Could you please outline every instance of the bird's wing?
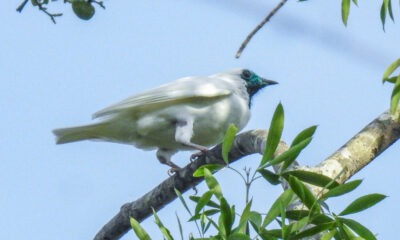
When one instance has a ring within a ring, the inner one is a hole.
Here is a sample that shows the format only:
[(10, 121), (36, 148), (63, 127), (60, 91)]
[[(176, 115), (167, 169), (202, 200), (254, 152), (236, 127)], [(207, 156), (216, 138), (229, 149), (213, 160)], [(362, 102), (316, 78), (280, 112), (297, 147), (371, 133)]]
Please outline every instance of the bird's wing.
[(133, 112), (143, 110), (147, 110), (169, 106), (174, 104), (192, 100), (199, 100), (202, 98), (214, 98), (223, 97), (231, 94), (230, 84), (223, 80), (217, 78), (203, 77), (186, 77), (175, 81), (168, 84), (162, 85), (156, 88), (128, 98), (120, 102), (99, 111), (93, 114), (93, 118), (103, 117), (104, 116), (124, 112)]

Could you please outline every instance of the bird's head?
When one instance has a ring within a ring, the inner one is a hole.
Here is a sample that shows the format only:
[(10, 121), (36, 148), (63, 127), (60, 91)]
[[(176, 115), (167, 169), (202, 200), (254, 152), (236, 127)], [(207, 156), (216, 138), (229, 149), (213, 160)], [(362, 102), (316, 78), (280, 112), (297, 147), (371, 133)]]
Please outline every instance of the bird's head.
[(263, 78), (259, 76), (252, 71), (247, 69), (243, 69), (239, 71), (240, 77), (241, 79), (245, 81), (245, 85), (250, 98), (254, 95), (261, 89), (267, 86), (277, 84), (277, 82)]
[(232, 69), (225, 72), (215, 74), (209, 77), (221, 78), (231, 82), (235, 82), (242, 89), (241, 93), (247, 95), (246, 97), (249, 101), (249, 107), (251, 104), (251, 100), (254, 95), (261, 89), (267, 86), (271, 85), (278, 84), (278, 82), (266, 79), (259, 76), (251, 70), (245, 69)]

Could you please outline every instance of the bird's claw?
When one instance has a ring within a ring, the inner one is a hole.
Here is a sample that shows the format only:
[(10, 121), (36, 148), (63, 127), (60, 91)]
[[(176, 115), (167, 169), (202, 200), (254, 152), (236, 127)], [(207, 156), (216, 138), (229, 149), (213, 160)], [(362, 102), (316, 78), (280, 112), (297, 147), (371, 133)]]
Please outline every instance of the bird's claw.
[(169, 172), (167, 172), (169, 176), (172, 176), (181, 170), (183, 169), (179, 167), (172, 167), (167, 171)]
[(190, 161), (192, 162), (205, 155), (205, 152), (201, 151), (196, 153), (195, 153), (190, 156)]

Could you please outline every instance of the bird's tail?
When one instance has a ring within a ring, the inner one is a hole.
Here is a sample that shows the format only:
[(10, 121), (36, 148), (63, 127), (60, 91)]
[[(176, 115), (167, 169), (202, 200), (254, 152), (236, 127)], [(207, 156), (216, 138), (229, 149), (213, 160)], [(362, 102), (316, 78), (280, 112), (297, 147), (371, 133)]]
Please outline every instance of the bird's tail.
[(82, 126), (66, 128), (57, 129), (53, 130), (54, 135), (55, 133), (56, 138), (56, 142), (57, 144), (61, 144), (78, 141), (92, 139), (96, 139), (101, 138), (103, 134), (102, 133), (107, 127), (109, 123), (105, 122), (101, 123), (99, 123), (95, 124)]

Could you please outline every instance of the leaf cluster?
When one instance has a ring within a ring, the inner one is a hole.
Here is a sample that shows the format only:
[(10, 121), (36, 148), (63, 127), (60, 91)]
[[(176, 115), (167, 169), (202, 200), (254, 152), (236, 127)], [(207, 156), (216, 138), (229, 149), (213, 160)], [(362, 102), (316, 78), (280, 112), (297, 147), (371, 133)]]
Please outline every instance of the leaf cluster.
[[(382, 2), (380, 10), (380, 17), (383, 29), (384, 31), (385, 29), (385, 25), (387, 16), (388, 14), (390, 18), (394, 23), (394, 18), (392, 6), (392, 0), (382, 0)], [(358, 0), (341, 0), (341, 13), (342, 21), (345, 26), (347, 26), (348, 20), (350, 14), (350, 10), (352, 3), (354, 6), (358, 6)], [(299, 0), (301, 2), (306, 1), (308, 0)]]
[[(390, 109), (391, 114), (395, 114), (399, 104), (400, 96), (400, 73), (397, 75), (392, 73), (396, 72), (395, 71), (400, 69), (400, 59), (398, 59), (392, 63), (386, 70), (384, 73), (383, 78), (383, 83), (388, 82), (394, 84), (394, 85), (391, 96)], [(397, 120), (400, 121), (400, 116), (396, 116)]]
[[(308, 238), (319, 234), (320, 239), (363, 239), (372, 240), (376, 239), (375, 235), (367, 228), (360, 223), (347, 217), (347, 215), (358, 213), (373, 206), (386, 197), (380, 194), (370, 194), (357, 198), (337, 214), (331, 212), (327, 204), (327, 200), (344, 195), (354, 190), (361, 184), (361, 180), (356, 180), (341, 184), (326, 176), (316, 173), (302, 170), (290, 169), (293, 161), (310, 142), (317, 127), (313, 126), (302, 131), (296, 136), (288, 150), (279, 156), (274, 156), (275, 151), (279, 144), (284, 124), (284, 113), (283, 108), (280, 103), (276, 109), (272, 119), (264, 153), (256, 172), (266, 181), (274, 185), (286, 181), (289, 186), (272, 204), (265, 214), (252, 208), (252, 200), (248, 201), (243, 210), (237, 211), (235, 205), (230, 204), (223, 194), (222, 188), (212, 172), (222, 166), (218, 165), (208, 165), (200, 168), (193, 174), (198, 177), (203, 177), (209, 189), (200, 196), (192, 196), (188, 198), (196, 204), (192, 211), (179, 191), (175, 190), (177, 195), (190, 217), (189, 222), (194, 222), (197, 227), (199, 236), (195, 238), (192, 233), (188, 239), (195, 240), (205, 239), (218, 240), (232, 239), (239, 240), (261, 239), (270, 240), (280, 239), (291, 240)], [(226, 136), (223, 143), (224, 159), (228, 164), (227, 158), (236, 128), (231, 127)], [(131, 225), (139, 239), (150, 239), (149, 236), (136, 220), (131, 219)], [(156, 223), (165, 239), (173, 239), (171, 234), (154, 212)], [(307, 185), (313, 185), (321, 188), (320, 194), (316, 196), (312, 193)], [(279, 171), (274, 173), (266, 168), (279, 164)], [(177, 216), (181, 238), (184, 239), (180, 220)]]
[[(95, 13), (95, 9), (94, 4), (96, 4), (105, 10), (105, 7), (102, 1), (90, 0), (63, 0), (63, 4), (71, 4), (72, 9), (75, 15), (79, 18), (83, 20), (89, 20), (93, 17)], [(57, 23), (56, 22), (55, 18), (64, 15), (61, 13), (50, 13), (48, 10), (48, 5), (53, 2), (55, 2), (58, 0), (52, 0), (50, 3), (49, 0), (30, 0), (31, 6), (36, 7), (50, 17), (53, 23)], [(22, 12), (22, 11), (29, 0), (24, 0), (17, 9), (18, 12)]]

